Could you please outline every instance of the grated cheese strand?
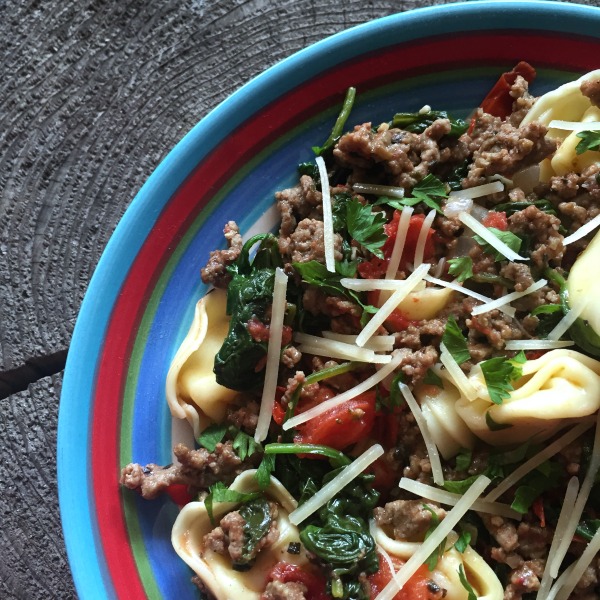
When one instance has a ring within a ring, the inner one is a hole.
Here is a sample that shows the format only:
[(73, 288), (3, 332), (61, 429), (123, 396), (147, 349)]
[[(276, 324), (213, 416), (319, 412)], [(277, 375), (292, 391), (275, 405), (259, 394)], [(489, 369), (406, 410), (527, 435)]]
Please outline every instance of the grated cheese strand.
[(547, 339), (552, 340), (559, 340), (574, 323), (579, 317), (585, 309), (589, 299), (583, 302), (576, 308), (571, 308), (561, 320), (548, 334)]
[(421, 264), (415, 270), (404, 282), (405, 285), (395, 291), (373, 316), (357, 337), (356, 344), (361, 347), (371, 338), (404, 298), (409, 294), (424, 277), (431, 267), (431, 264)]
[(569, 565), (556, 581), (554, 585), (550, 590), (548, 594), (544, 600), (555, 600), (560, 589), (563, 585), (575, 567), (575, 563)]
[[(405, 477), (402, 477), (399, 483), (400, 488), (422, 497), (444, 504), (455, 506), (462, 496), (459, 494), (452, 493)], [(486, 513), (510, 518), (518, 520), (522, 520), (522, 515), (505, 504), (483, 500), (476, 500), (472, 506), (473, 510)]]
[(394, 279), (398, 270), (405, 244), (410, 223), (410, 219), (414, 211), (414, 207), (406, 207), (402, 210), (398, 225), (398, 227), (394, 244), (388, 265), (386, 270), (385, 279)]
[(287, 277), (281, 268), (277, 268), (275, 272), (275, 278), (271, 318), (264, 383), (259, 415), (255, 435), (255, 442), (262, 442), (267, 436), (271, 420), (276, 390), (280, 358), (282, 339), (283, 324), (286, 306)]
[(572, 509), (567, 526), (566, 526), (563, 539), (559, 543), (556, 553), (552, 560), (547, 563), (551, 576), (556, 577), (565, 555), (569, 547), (592, 488), (597, 473), (600, 466), (600, 411), (596, 419), (596, 427), (593, 448), (591, 457), (586, 475), (582, 483), (575, 503)]
[[(391, 335), (381, 335), (377, 336), (373, 336), (363, 347), (376, 351), (392, 351), (395, 341), (395, 336)], [(330, 331), (323, 331), (321, 335), (325, 338), (342, 342), (349, 344), (356, 344), (356, 335), (350, 334), (343, 334)]]
[(363, 472), (363, 471), (385, 453), (381, 444), (375, 444), (368, 449), (350, 464), (342, 469), (343, 470), (303, 504), (289, 514), (289, 521), (295, 525), (299, 524), (324, 505), (340, 491)]
[(521, 465), (510, 474), (494, 489), (487, 494), (483, 499), (487, 501), (494, 501), (507, 491), (528, 473), (553, 456), (593, 426), (593, 422), (589, 420), (584, 422), (580, 423)]
[(513, 292), (505, 295), (488, 303), (474, 307), (472, 311), (472, 315), (478, 315), (501, 307), (515, 300), (530, 294), (544, 287), (548, 283), (546, 279), (541, 279), (524, 290), (520, 292)]
[(551, 120), (548, 126), (549, 128), (565, 130), (566, 131), (593, 131), (600, 130), (600, 122), (587, 122), (575, 121), (555, 120)]
[(464, 515), (472, 506), (490, 482), (488, 477), (481, 475), (475, 481), (458, 502), (454, 508), (447, 513), (445, 517), (431, 534), (400, 569), (382, 591), (374, 600), (392, 600), (417, 570), (427, 559), (433, 551), (453, 529)]
[(407, 385), (403, 383), (399, 383), (399, 388), (411, 411), (419, 428), (428, 452), (434, 483), (441, 486), (444, 482), (443, 471), (438, 449), (435, 443), (420, 407), (417, 401)]
[(363, 279), (341, 278), (340, 283), (345, 287), (354, 291), (371, 291), (375, 290), (394, 291), (403, 288), (407, 280), (391, 279)]
[(590, 564), (600, 549), (600, 527), (594, 535), (580, 557), (575, 562), (571, 571), (565, 580), (556, 597), (556, 600), (569, 600), (571, 593), (581, 578), (585, 570)]
[(476, 234), (485, 240), (490, 245), (506, 258), (511, 261), (528, 260), (528, 258), (521, 256), (498, 238), (486, 227), (469, 214), (465, 212), (463, 212), (458, 215), (459, 220)]
[[(557, 523), (546, 563), (549, 565), (555, 554), (559, 544), (563, 539), (570, 512), (575, 503), (576, 498), (579, 488), (579, 482), (577, 477), (573, 475), (568, 484), (567, 489)], [(550, 569), (545, 568), (537, 595), (535, 600), (544, 600), (553, 580)]]
[(574, 342), (570, 341), (558, 341), (542, 339), (535, 339), (531, 340), (510, 340), (506, 342), (505, 347), (506, 350), (516, 351), (523, 350), (548, 350), (566, 348), (574, 345)]
[(340, 359), (375, 364), (388, 364), (391, 360), (391, 355), (380, 355), (376, 354), (371, 350), (350, 346), (351, 351), (346, 351), (339, 349), (326, 348), (320, 345), (314, 345), (307, 343), (303, 343), (298, 345), (298, 350), (303, 353)]
[(583, 225), (576, 231), (572, 234), (563, 239), (563, 246), (566, 246), (585, 237), (589, 233), (600, 226), (600, 214), (595, 217)]
[(323, 220), (324, 248), (326, 269), (335, 274), (334, 238), (331, 198), (328, 176), (326, 166), (323, 158), (319, 156), (315, 159), (319, 172), (321, 183), (322, 198)]
[(473, 199), (495, 193), (500, 192), (504, 189), (504, 184), (500, 181), (494, 181), (489, 183), (484, 184), (470, 188), (451, 192), (448, 197), (453, 198), (457, 197)]
[(449, 351), (442, 341), (440, 344), (440, 361), (444, 366), (452, 379), (461, 392), (468, 400), (473, 401), (477, 396), (477, 390), (469, 380)]
[[(473, 291), (463, 286), (455, 281), (449, 282), (427, 275), (423, 278), (429, 282), (438, 285), (449, 288), (486, 303), (490, 303), (493, 299)], [(498, 309), (509, 316), (514, 317), (516, 310), (512, 307), (503, 306)]]
[(415, 250), (415, 255), (414, 266), (417, 267), (423, 263), (425, 247), (428, 235), (431, 229), (431, 227), (436, 215), (436, 210), (432, 209), (427, 215), (424, 220), (419, 234)]
[(322, 356), (369, 362), (384, 364), (391, 360), (391, 356), (376, 355), (373, 349), (364, 348), (360, 348), (355, 345), (322, 337), (296, 332), (294, 335), (294, 340), (302, 345), (303, 349), (299, 348), (300, 351), (304, 351)]
[(319, 416), (321, 414), (369, 390), (383, 380), (395, 370), (406, 355), (401, 352), (392, 355), (392, 360), (368, 378), (363, 381), (353, 388), (347, 390), (341, 394), (323, 402), (316, 406), (285, 421), (282, 426), (283, 430), (288, 430)]
[(353, 183), (353, 191), (363, 194), (370, 194), (380, 196), (387, 196), (395, 198), (404, 198), (404, 190), (402, 187), (373, 184), (363, 183)]

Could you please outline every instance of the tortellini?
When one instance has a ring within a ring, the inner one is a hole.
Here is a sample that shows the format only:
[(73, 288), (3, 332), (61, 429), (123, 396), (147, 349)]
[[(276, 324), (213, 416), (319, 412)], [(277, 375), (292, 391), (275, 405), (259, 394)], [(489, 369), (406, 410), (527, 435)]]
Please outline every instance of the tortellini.
[[(600, 121), (600, 109), (592, 105), (591, 101), (581, 93), (580, 86), (585, 82), (600, 79), (600, 70), (595, 70), (583, 76), (577, 80), (563, 85), (539, 98), (523, 120), (522, 126), (535, 121), (540, 122), (547, 126), (553, 120), (559, 120), (575, 122), (595, 122)], [(595, 163), (600, 165), (600, 152), (594, 151), (587, 151), (578, 155), (575, 151), (575, 147), (581, 140), (574, 131), (568, 131), (550, 128), (547, 136), (560, 141), (560, 146), (553, 156), (543, 161), (541, 165), (540, 179), (547, 182), (551, 176), (564, 174), (573, 171), (580, 173), (588, 166)]]
[[(259, 553), (253, 566), (247, 571), (232, 570), (231, 559), (205, 547), (203, 543), (204, 536), (214, 529), (207, 512), (204, 502), (193, 502), (186, 505), (178, 515), (172, 530), (172, 544), (177, 553), (201, 579), (204, 584), (217, 600), (258, 600), (265, 588), (267, 573), (280, 561), (301, 566), (309, 562), (304, 549), (298, 554), (292, 554), (287, 551), (290, 543), (299, 543), (299, 533), (297, 527), (289, 522), (288, 514), (296, 508), (297, 503), (278, 480), (271, 476), (271, 482), (265, 493), (268, 498), (278, 504), (278, 512), (277, 523), (280, 537), (273, 545)], [(257, 491), (258, 487), (254, 476), (257, 470), (250, 470), (244, 472), (235, 479), (229, 489), (247, 493)], [(219, 503), (214, 505), (213, 513), (217, 522), (227, 513), (236, 509), (236, 505), (231, 503)]]
[[(573, 419), (581, 418), (595, 413), (600, 408), (600, 362), (573, 350), (561, 349), (548, 352), (538, 359), (526, 361), (523, 365), (522, 377), (513, 383), (514, 391), (498, 405), (492, 403), (480, 368), (475, 366), (468, 378), (478, 391), (478, 397), (472, 402), (462, 396), (456, 403), (456, 411), (473, 433), (491, 445), (502, 445), (520, 443), (533, 438), (538, 441), (546, 438)], [(490, 429), (489, 418), (496, 425), (494, 430)]]
[(226, 292), (215, 288), (196, 304), (194, 319), (189, 331), (173, 359), (166, 379), (166, 396), (169, 407), (173, 416), (181, 419), (185, 418), (191, 423), (195, 437), (213, 421), (219, 422), (224, 418), (228, 405), (233, 402), (237, 395), (236, 391), (224, 387), (218, 384), (213, 371), (214, 359), (228, 333), (229, 319), (226, 313)]
[[(445, 552), (441, 555), (435, 568), (430, 574), (431, 579), (441, 588), (447, 591), (443, 600), (468, 600), (468, 592), (459, 580), (459, 569), (462, 565), (469, 583), (472, 587), (477, 596), (478, 600), (502, 600), (504, 593), (503, 587), (492, 569), (475, 550), (468, 546), (462, 554), (452, 547), (456, 539), (456, 534), (450, 534), (448, 538)], [(408, 560), (420, 546), (420, 542), (406, 542), (397, 540), (389, 536), (383, 527), (374, 524), (371, 530), (377, 545), (384, 549), (391, 557), (396, 557), (404, 561)]]
[(448, 288), (424, 288), (426, 289), (411, 292), (397, 307), (407, 319), (414, 320), (424, 320), (433, 318), (451, 301), (454, 291)]

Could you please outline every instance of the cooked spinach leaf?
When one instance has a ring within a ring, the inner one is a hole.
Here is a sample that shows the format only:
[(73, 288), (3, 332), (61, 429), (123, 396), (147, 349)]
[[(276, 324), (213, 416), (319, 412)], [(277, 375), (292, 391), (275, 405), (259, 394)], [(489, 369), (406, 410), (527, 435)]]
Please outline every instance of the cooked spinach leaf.
[(264, 497), (260, 497), (245, 504), (239, 510), (239, 514), (244, 520), (243, 530), (244, 538), (242, 552), (240, 559), (232, 564), (233, 570), (244, 571), (250, 569), (253, 564), (257, 554), (256, 548), (260, 541), (268, 532), (272, 522), (270, 511), (269, 503)]
[(322, 146), (313, 146), (312, 149), (316, 156), (320, 156), (332, 149), (339, 138), (342, 135), (343, 129), (352, 109), (356, 95), (356, 89), (353, 87), (349, 87), (346, 94), (342, 107), (331, 132), (328, 138)]
[(415, 133), (421, 133), (434, 122), (439, 119), (449, 119), (451, 124), (451, 128), (448, 136), (457, 138), (467, 131), (469, 124), (464, 120), (451, 118), (446, 111), (431, 111), (426, 112), (408, 113), (398, 113), (394, 115), (392, 122), (392, 127), (398, 128)]

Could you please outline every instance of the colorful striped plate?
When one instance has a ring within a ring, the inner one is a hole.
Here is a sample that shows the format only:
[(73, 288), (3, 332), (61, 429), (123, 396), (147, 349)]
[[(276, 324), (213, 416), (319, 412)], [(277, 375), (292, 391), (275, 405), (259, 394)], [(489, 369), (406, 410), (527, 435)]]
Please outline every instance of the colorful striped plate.
[(414, 111), (426, 104), (464, 116), (477, 105), (501, 72), (526, 59), (539, 70), (534, 89), (538, 94), (600, 65), (600, 9), (547, 2), (471, 2), (418, 10), (384, 18), (340, 33), (292, 56), (245, 85), (208, 115), (175, 147), (137, 195), (113, 235), (99, 263), (82, 306), (69, 354), (60, 409), (58, 445), (58, 469), (61, 512), (69, 558), (78, 593), (82, 599), (198, 598), (188, 570), (171, 549), (170, 529), (178, 509), (168, 500), (145, 501), (118, 486), (120, 467), (129, 462), (168, 464), (171, 460), (171, 418), (165, 401), (164, 384), (169, 363), (190, 324), (195, 302), (205, 291), (198, 274), (210, 251), (223, 245), (222, 229), (227, 220), (236, 220), (243, 232), (274, 227), (273, 192), (294, 184), (297, 164), (311, 158), (311, 147), (326, 139), (348, 86), (358, 88), (358, 99), (350, 121), (387, 121), (395, 111)]

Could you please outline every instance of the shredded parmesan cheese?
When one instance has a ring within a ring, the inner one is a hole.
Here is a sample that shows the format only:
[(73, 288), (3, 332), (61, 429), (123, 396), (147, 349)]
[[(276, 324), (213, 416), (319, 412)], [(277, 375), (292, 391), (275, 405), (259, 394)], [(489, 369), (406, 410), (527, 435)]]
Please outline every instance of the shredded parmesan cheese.
[[(373, 336), (363, 347), (376, 351), (392, 351), (396, 337), (392, 335), (380, 335), (378, 336)], [(350, 344), (356, 344), (356, 335), (350, 334), (343, 334), (330, 331), (323, 331), (322, 333), (323, 337), (329, 339)]]
[(398, 227), (394, 244), (388, 265), (386, 270), (385, 279), (394, 279), (398, 270), (402, 255), (410, 223), (410, 219), (414, 211), (413, 207), (406, 207), (402, 210), (398, 225)]
[(563, 239), (563, 246), (565, 246), (581, 239), (598, 227), (600, 226), (600, 214), (583, 225), (576, 231), (572, 234)]
[(424, 277), (432, 265), (426, 264), (421, 264), (404, 282), (404, 286), (396, 290), (373, 316), (357, 337), (356, 344), (362, 347), (375, 333), (378, 329), (397, 307), (400, 302), (409, 294)]
[(419, 428), (426, 446), (431, 466), (434, 483), (441, 486), (444, 481), (442, 467), (438, 449), (434, 441), (424, 416), (419, 405), (411, 391), (405, 384), (400, 383), (399, 388), (411, 411)]
[(440, 345), (440, 361), (444, 366), (452, 379), (461, 392), (468, 400), (473, 401), (477, 396), (477, 390), (470, 381), (446, 347), (443, 341)]
[(384, 454), (384, 450), (380, 444), (375, 444), (358, 457), (349, 465), (343, 468), (343, 470), (303, 504), (289, 514), (289, 521), (295, 525), (299, 524), (324, 505), (340, 491), (358, 476), (377, 459)]
[(405, 356), (401, 351), (392, 356), (392, 360), (375, 373), (354, 387), (320, 404), (285, 421), (282, 427), (285, 431), (310, 420), (331, 409), (367, 391), (379, 383), (395, 370)]
[(463, 190), (451, 191), (448, 197), (453, 198), (457, 197), (473, 199), (495, 193), (500, 192), (504, 189), (504, 184), (500, 181), (495, 181)]
[(325, 163), (323, 158), (319, 156), (315, 159), (319, 172), (321, 182), (323, 219), (324, 248), (326, 269), (330, 272), (335, 273), (334, 237), (331, 198), (328, 176)]
[(365, 279), (341, 278), (340, 281), (341, 285), (354, 291), (371, 291), (376, 290), (395, 291), (404, 287), (407, 280), (391, 279)]
[(415, 250), (415, 259), (414, 264), (416, 268), (423, 263), (426, 241), (436, 214), (436, 210), (432, 209), (425, 218), (420, 231)]
[(331, 358), (369, 363), (374, 364), (385, 364), (389, 363), (391, 359), (391, 355), (382, 355), (376, 354), (371, 350), (360, 348), (353, 346), (346, 345), (349, 349), (349, 351), (340, 348), (328, 347), (306, 343), (300, 343), (297, 349), (302, 353), (311, 354), (317, 356), (323, 356)]
[[(456, 505), (462, 496), (459, 494), (452, 493), (408, 478), (402, 477), (399, 483), (399, 487), (419, 496), (444, 504), (452, 506)], [(522, 515), (505, 504), (494, 502), (489, 502), (481, 499), (475, 501), (472, 505), (473, 510), (514, 519), (521, 520)]]
[(376, 600), (392, 600), (397, 593), (408, 581), (417, 570), (452, 530), (481, 494), (491, 480), (485, 476), (480, 475), (462, 497), (431, 534), (400, 569), (388, 584), (376, 598)]
[(584, 509), (593, 485), (597, 473), (600, 466), (600, 411), (596, 420), (596, 428), (592, 453), (586, 475), (581, 486), (566, 527), (563, 538), (559, 544), (552, 561), (548, 561), (547, 566), (550, 571), (550, 575), (555, 578), (558, 574), (558, 571), (570, 544)]
[(515, 300), (539, 290), (547, 284), (547, 280), (541, 279), (524, 290), (520, 292), (513, 292), (505, 295), (486, 304), (480, 305), (473, 308), (472, 313), (474, 315), (478, 315), (504, 306)]
[(558, 129), (568, 131), (593, 131), (600, 130), (600, 122), (587, 122), (575, 121), (575, 122), (560, 120), (552, 120), (549, 124), (549, 128)]
[[(459, 220), (476, 234), (486, 241), (490, 245), (495, 248), (498, 252), (511, 261), (528, 260), (527, 258), (519, 255), (497, 237), (486, 227), (480, 223), (473, 217), (469, 213), (463, 212), (458, 215)], [(502, 185), (499, 181), (495, 183)], [(489, 186), (493, 184), (485, 184)]]
[(576, 563), (572, 563), (574, 564), (569, 565), (557, 580), (553, 586), (544, 600), (555, 600), (558, 592), (574, 569)]
[[(554, 558), (557, 549), (564, 536), (565, 531), (568, 521), (569, 515), (575, 503), (577, 494), (579, 489), (579, 482), (577, 477), (573, 475), (568, 484), (566, 494), (564, 498), (552, 541), (548, 554), (548, 558), (546, 562), (549, 565)], [(537, 600), (544, 600), (553, 580), (549, 568), (545, 568), (536, 599)]]
[(277, 268), (275, 272), (275, 278), (272, 309), (265, 374), (265, 379), (258, 420), (255, 435), (255, 442), (262, 442), (267, 436), (271, 419), (275, 397), (280, 358), (282, 338), (283, 323), (285, 314), (286, 304), (287, 277), (282, 269)]
[(547, 338), (550, 340), (559, 340), (574, 323), (579, 317), (585, 309), (587, 305), (587, 301), (583, 301), (575, 308), (571, 308), (568, 312), (555, 327), (553, 330), (549, 332)]
[(506, 350), (516, 351), (525, 350), (549, 350), (569, 347), (574, 345), (574, 342), (570, 341), (558, 341), (543, 339), (534, 339), (530, 340), (510, 340), (506, 342), (505, 347)]
[(370, 194), (378, 196), (387, 196), (395, 198), (404, 198), (404, 189), (401, 187), (381, 185), (364, 183), (354, 183), (352, 187), (354, 191), (363, 194)]
[[(427, 275), (423, 278), (428, 282), (455, 290), (485, 303), (493, 302), (493, 299), (463, 287), (463, 286), (455, 281), (449, 282)], [(516, 310), (512, 307), (503, 306), (498, 309), (509, 316), (514, 317)]]
[(553, 456), (593, 426), (593, 422), (588, 420), (579, 424), (571, 429), (566, 433), (521, 465), (510, 474), (494, 489), (485, 496), (484, 500), (489, 501), (494, 501), (507, 491), (528, 473)]

